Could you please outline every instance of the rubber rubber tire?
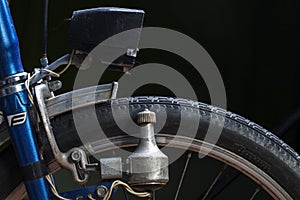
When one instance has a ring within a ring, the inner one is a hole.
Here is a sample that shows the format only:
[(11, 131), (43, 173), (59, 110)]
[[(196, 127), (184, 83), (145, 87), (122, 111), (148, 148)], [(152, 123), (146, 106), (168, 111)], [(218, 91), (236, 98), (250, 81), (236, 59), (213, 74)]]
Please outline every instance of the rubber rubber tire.
[[(215, 126), (219, 125), (218, 121), (220, 120), (225, 122), (221, 136), (216, 145), (224, 148), (246, 159), (265, 172), (281, 185), (294, 199), (300, 199), (300, 190), (296, 186), (300, 185), (300, 157), (295, 151), (273, 134), (256, 124), (240, 116), (216, 107), (202, 103), (189, 100), (163, 97), (136, 97), (132, 98), (125, 98), (113, 100), (110, 102), (96, 105), (97, 117), (105, 134), (109, 137), (125, 134), (116, 124), (112, 115), (112, 110), (115, 109), (127, 111), (128, 107), (133, 120), (136, 120), (137, 113), (147, 108), (155, 112), (158, 116), (162, 114), (166, 111), (167, 115), (167, 119), (163, 129), (159, 132), (169, 134), (176, 134), (178, 128), (180, 123), (180, 115), (182, 114), (186, 117), (191, 120), (200, 115), (200, 121), (197, 135), (197, 139), (203, 140), (210, 120)], [(0, 199), (4, 199), (14, 188), (21, 180), (20, 174), (16, 173), (18, 169), (12, 148), (9, 146), (0, 153)], [(82, 145), (73, 122), (72, 112), (67, 112), (55, 117), (51, 121), (52, 125), (58, 144), (62, 151), (66, 151), (72, 147)], [(92, 107), (85, 107), (78, 110), (84, 119), (89, 119)], [(51, 161), (51, 154), (48, 150), (47, 144), (45, 144), (46, 158)], [(92, 133), (94, 130), (87, 127), (87, 134)], [(130, 102), (129, 106), (126, 102)]]

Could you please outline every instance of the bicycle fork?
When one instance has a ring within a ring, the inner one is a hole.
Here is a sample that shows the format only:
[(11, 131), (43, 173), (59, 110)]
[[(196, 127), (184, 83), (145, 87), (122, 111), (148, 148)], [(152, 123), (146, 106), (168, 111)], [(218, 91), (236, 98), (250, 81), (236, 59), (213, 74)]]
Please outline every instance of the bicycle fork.
[(30, 119), (30, 102), (29, 102), (25, 85), (25, 81), (27, 77), (27, 73), (24, 72), (20, 57), (19, 46), (18, 40), (9, 9), (6, 0), (1, 0), (0, 3), (0, 81), (0, 107), (3, 112), (4, 118), (7, 124), (11, 139), (17, 158), (20, 167), (23, 174), (24, 181), (28, 195), (31, 200), (38, 199), (48, 199), (48, 189), (44, 177), (47, 173), (47, 169), (40, 156)]

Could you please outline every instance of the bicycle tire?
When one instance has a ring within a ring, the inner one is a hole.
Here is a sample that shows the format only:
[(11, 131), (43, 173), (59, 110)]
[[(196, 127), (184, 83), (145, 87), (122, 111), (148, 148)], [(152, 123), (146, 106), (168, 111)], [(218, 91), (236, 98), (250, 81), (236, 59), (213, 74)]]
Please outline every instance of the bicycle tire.
[[(225, 124), (221, 136), (217, 142), (215, 147), (219, 147), (247, 161), (253, 165), (259, 170), (268, 175), (288, 193), (292, 199), (300, 199), (300, 192), (296, 186), (300, 184), (300, 157), (295, 151), (282, 141), (271, 133), (258, 125), (240, 116), (216, 107), (202, 103), (181, 99), (162, 97), (136, 97), (132, 98), (125, 98), (113, 100), (110, 102), (96, 105), (97, 116), (103, 130), (110, 137), (124, 136), (125, 134), (116, 124), (112, 115), (112, 109), (124, 110), (129, 109), (133, 119), (136, 114), (146, 108), (150, 109), (160, 115), (162, 110), (167, 111), (167, 122), (159, 134), (167, 134), (172, 135), (176, 134), (178, 126), (178, 120), (180, 117), (180, 113), (185, 113), (185, 117), (192, 119), (197, 115), (201, 118), (196, 139), (202, 142), (208, 125), (212, 119), (224, 120)], [(56, 137), (58, 144), (64, 152), (74, 146), (82, 145), (80, 139), (77, 135), (73, 120), (72, 112), (67, 112), (54, 117), (51, 121), (54, 133)], [(8, 147), (0, 153), (0, 173), (4, 170), (8, 170), (4, 177), (1, 173), (0, 186), (1, 190), (0, 199), (5, 198), (21, 181), (21, 177), (12, 171), (10, 174), (8, 169), (16, 169), (16, 163), (13, 159), (8, 159), (13, 153), (12, 149)], [(84, 118), (89, 118), (90, 114), (90, 106), (84, 108), (80, 108), (79, 111)], [(214, 124), (218, 127), (218, 122)], [(128, 106), (126, 102), (130, 102)]]

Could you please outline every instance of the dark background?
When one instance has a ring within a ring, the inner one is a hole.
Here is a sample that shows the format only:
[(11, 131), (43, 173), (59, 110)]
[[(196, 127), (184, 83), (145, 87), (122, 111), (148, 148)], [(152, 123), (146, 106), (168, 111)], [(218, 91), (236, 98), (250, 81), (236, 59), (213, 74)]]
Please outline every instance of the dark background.
[[(222, 75), (226, 88), (228, 104), (228, 110), (232, 111), (252, 120), (270, 130), (277, 126), (292, 110), (297, 108), (299, 104), (300, 44), (300, 2), (295, 0), (225, 0), (187, 1), (169, 0), (159, 1), (141, 0), (137, 1), (129, 0), (124, 1), (106, 0), (69, 0), (65, 1), (51, 0), (49, 10), (49, 60), (51, 61), (70, 51), (66, 40), (67, 36), (69, 23), (67, 19), (71, 17), (74, 10), (103, 6), (112, 6), (142, 9), (146, 11), (144, 26), (152, 26), (170, 28), (181, 32), (191, 37), (202, 45), (209, 53), (217, 65)], [(29, 70), (39, 65), (39, 58), (41, 50), (42, 1), (30, 0), (17, 1), (11, 0), (11, 7), (20, 41), (22, 58), (25, 68)], [(172, 55), (159, 56), (160, 54), (141, 52), (138, 58), (138, 63), (159, 62), (181, 67), (185, 69), (185, 63)], [(299, 147), (295, 146), (298, 135), (298, 127), (296, 126), (283, 139), (299, 151)], [(70, 90), (72, 86), (72, 78), (77, 71), (72, 69), (63, 76), (65, 87), (63, 91)], [(189, 74), (188, 66), (185, 71), (187, 75), (195, 84), (198, 79)], [(201, 101), (209, 102), (209, 98), (204, 91), (203, 96), (199, 95)], [(200, 92), (205, 89), (200, 80), (197, 88)], [(147, 94), (149, 87), (136, 93)], [(109, 81), (114, 76), (108, 76), (105, 80)], [(163, 90), (153, 90), (161, 94)]]

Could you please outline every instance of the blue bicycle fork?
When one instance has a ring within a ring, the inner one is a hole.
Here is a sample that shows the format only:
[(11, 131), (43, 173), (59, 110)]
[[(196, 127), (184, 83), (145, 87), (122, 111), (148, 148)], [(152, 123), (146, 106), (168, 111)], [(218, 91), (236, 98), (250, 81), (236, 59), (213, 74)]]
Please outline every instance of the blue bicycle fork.
[(46, 169), (39, 154), (34, 132), (30, 119), (30, 104), (24, 82), (26, 78), (20, 57), (19, 46), (18, 40), (9, 9), (6, 0), (0, 0), (0, 106), (9, 129), (11, 139), (17, 158), (20, 168), (23, 173), (24, 181), (28, 195), (31, 200), (37, 200), (48, 199), (48, 186), (44, 177)]

